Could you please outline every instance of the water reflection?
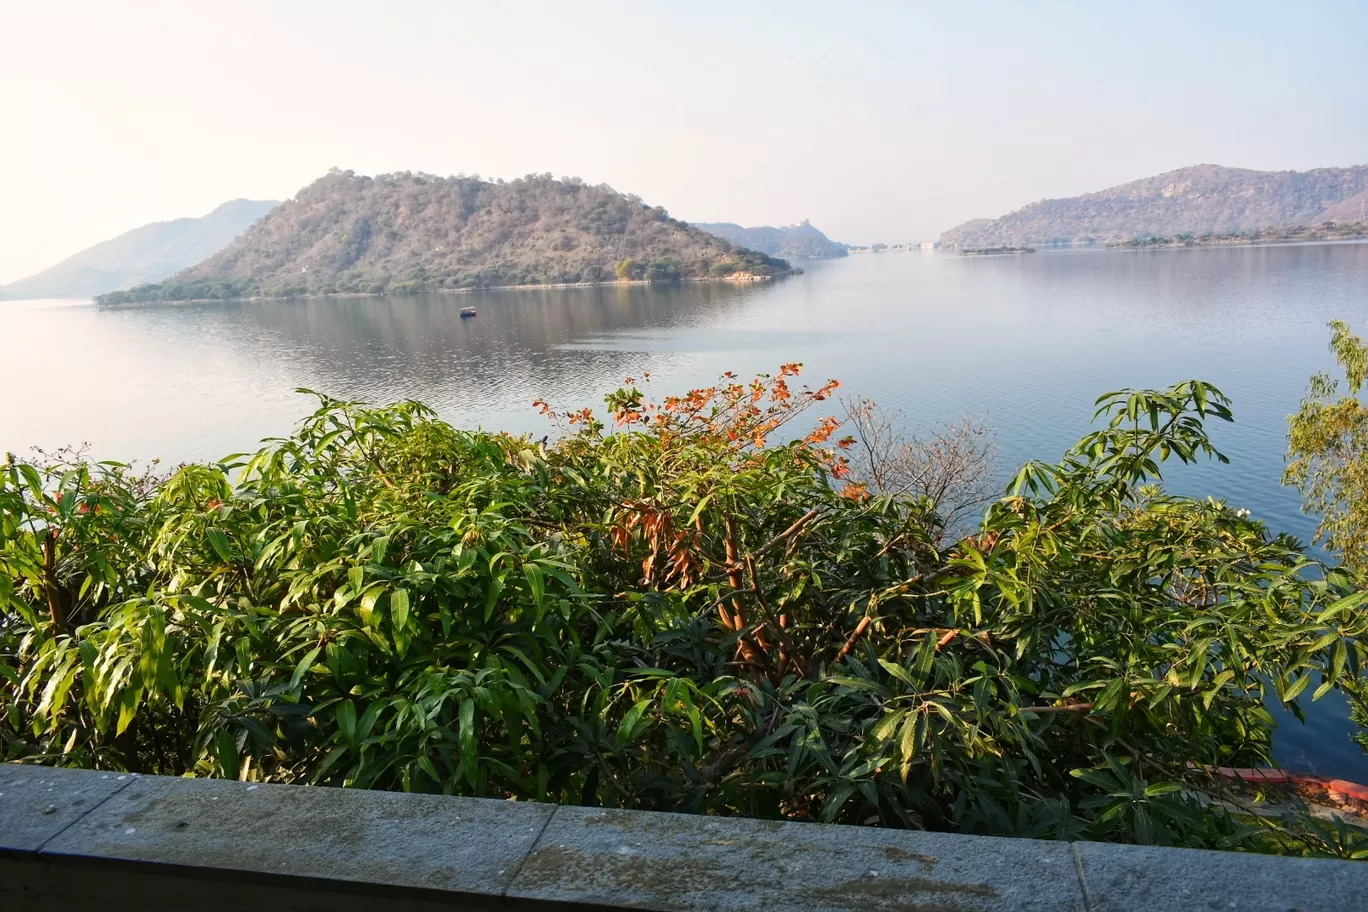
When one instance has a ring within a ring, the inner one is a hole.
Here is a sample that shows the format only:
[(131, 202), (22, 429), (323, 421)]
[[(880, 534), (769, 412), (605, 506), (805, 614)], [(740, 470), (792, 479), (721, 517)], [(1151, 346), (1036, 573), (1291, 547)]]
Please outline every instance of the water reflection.
[[(307, 385), (375, 401), (419, 397), (461, 423), (513, 420), (539, 395), (576, 399), (601, 395), (605, 384), (621, 380), (623, 357), (609, 348), (572, 344), (610, 329), (621, 333), (712, 322), (734, 292), (725, 285), (687, 285), (666, 290), (640, 286), (556, 289), (529, 292), (287, 302), (251, 302), (238, 305), (238, 318), (254, 328), (242, 341), (268, 336), (280, 350), (288, 350)], [(479, 317), (463, 321), (456, 316), (460, 306), (478, 307)]]

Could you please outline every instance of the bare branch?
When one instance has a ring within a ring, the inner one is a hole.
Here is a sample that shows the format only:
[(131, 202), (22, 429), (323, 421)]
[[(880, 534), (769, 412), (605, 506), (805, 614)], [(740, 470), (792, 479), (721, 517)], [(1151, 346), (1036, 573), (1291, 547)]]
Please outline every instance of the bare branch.
[(852, 473), (874, 493), (925, 498), (944, 524), (937, 543), (960, 535), (971, 514), (996, 497), (998, 480), (995, 470), (998, 445), (990, 433), (967, 416), (957, 423), (932, 429), (923, 437), (908, 436), (902, 429), (909, 423), (900, 412), (885, 412), (868, 399), (845, 399), (842, 403), (859, 445), (852, 459)]

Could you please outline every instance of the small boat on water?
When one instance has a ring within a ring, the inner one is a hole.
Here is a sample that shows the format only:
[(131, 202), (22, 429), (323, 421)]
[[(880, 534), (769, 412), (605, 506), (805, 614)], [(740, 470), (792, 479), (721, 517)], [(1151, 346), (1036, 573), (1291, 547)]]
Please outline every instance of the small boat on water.
[(475, 317), (477, 313), (476, 308), (472, 307), (466, 307), (461, 309), (459, 316), (463, 319)]

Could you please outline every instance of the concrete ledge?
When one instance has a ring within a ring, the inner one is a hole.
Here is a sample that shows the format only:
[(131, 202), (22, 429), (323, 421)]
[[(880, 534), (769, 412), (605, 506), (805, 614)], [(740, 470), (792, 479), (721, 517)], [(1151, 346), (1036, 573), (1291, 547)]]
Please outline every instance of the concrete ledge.
[(962, 909), (967, 910), (1086, 910), (1069, 844), (917, 832), (571, 807), (561, 807), (525, 862), (509, 896), (541, 900), (573, 900), (618, 908), (764, 910)]
[(154, 777), (0, 764), (0, 909), (9, 910), (82, 908), (155, 910), (162, 909), (485, 909), (792, 910), (929, 912), (1243, 910), (1274, 912), (1368, 909), (1368, 864), (1087, 843), (1067, 843), (569, 807), (462, 798)]

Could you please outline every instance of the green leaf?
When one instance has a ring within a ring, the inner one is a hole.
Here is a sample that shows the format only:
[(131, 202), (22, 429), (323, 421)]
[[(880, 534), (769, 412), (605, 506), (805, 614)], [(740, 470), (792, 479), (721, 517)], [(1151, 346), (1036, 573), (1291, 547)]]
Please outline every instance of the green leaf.
[(693, 526), (700, 516), (714, 495), (710, 493), (701, 498), (684, 525)]
[(226, 563), (231, 562), (231, 547), (228, 539), (222, 531), (215, 527), (210, 527), (206, 529), (206, 536), (213, 549), (221, 560)]
[(440, 783), (441, 779), (435, 765), (429, 756), (425, 755), (421, 755), (418, 759), (418, 765), (430, 778), (435, 783)]
[(911, 675), (905, 668), (898, 664), (880, 658), (878, 661), (881, 667), (892, 676), (912, 687), (917, 686)]
[(504, 578), (502, 573), (490, 579), (486, 593), (484, 613), (484, 619), (487, 623), (491, 618), (493, 614), (495, 606), (504, 587)]
[(236, 741), (231, 732), (222, 729), (215, 738), (215, 754), (223, 779), (235, 780), (239, 778), (240, 767)]
[(353, 741), (356, 733), (356, 712), (355, 703), (348, 699), (343, 701), (337, 706), (336, 715), (339, 731), (349, 741)]
[(832, 790), (823, 804), (820, 814), (821, 822), (830, 822), (835, 820), (844, 804), (857, 790), (856, 785), (847, 782), (842, 783)]
[(545, 588), (541, 568), (534, 563), (530, 562), (523, 565), (523, 572), (533, 596), (534, 602), (540, 610), (545, 602)]
[(653, 701), (648, 698), (637, 701), (624, 716), (615, 734), (615, 742), (618, 747), (622, 747), (636, 738), (638, 727), (642, 721), (644, 713)]
[(378, 628), (379, 619), (375, 616), (375, 610), (379, 599), (386, 591), (385, 583), (375, 583), (366, 589), (360, 600), (358, 612), (362, 622), (367, 628), (374, 630)]
[[(900, 750), (904, 767), (908, 766), (915, 757), (925, 735), (924, 713), (917, 713), (905, 721), (902, 730)], [(901, 778), (906, 779), (906, 771)]]
[(120, 710), (116, 727), (116, 735), (122, 735), (128, 728), (135, 717), (140, 703), (141, 693), (138, 689), (130, 688), (124, 692), (120, 702)]
[(296, 667), (292, 675), (289, 686), (290, 691), (296, 689), (304, 676), (309, 670), (322, 649), (321, 645), (315, 647), (305, 654), (303, 658)]
[(876, 723), (871, 732), (871, 738), (875, 741), (881, 742), (889, 739), (898, 727), (899, 723), (907, 717), (908, 713), (904, 711), (895, 711), (887, 713)]
[(1348, 658), (1348, 648), (1344, 638), (1339, 638), (1336, 642), (1332, 654), (1332, 668), (1330, 680), (1336, 682), (1343, 680)]
[(933, 666), (936, 654), (936, 646), (937, 636), (933, 632), (926, 635), (917, 653), (914, 664), (914, 671), (918, 680), (918, 686), (924, 684)]
[(367, 739), (383, 707), (382, 703), (378, 700), (370, 703), (358, 724), (356, 734), (356, 739), (361, 742)]
[(458, 734), (461, 753), (461, 764), (462, 774), (470, 785), (474, 786), (478, 785), (478, 759), (476, 735), (474, 720), (475, 704), (471, 698), (461, 700), (459, 712), (459, 725)]
[(1311, 683), (1311, 675), (1308, 673), (1302, 675), (1285, 688), (1280, 694), (1280, 698), (1283, 703), (1290, 703), (1296, 699), (1306, 688)]
[(407, 627), (409, 616), (409, 597), (406, 589), (394, 589), (390, 595), (390, 613), (393, 626), (396, 631), (402, 631)]

